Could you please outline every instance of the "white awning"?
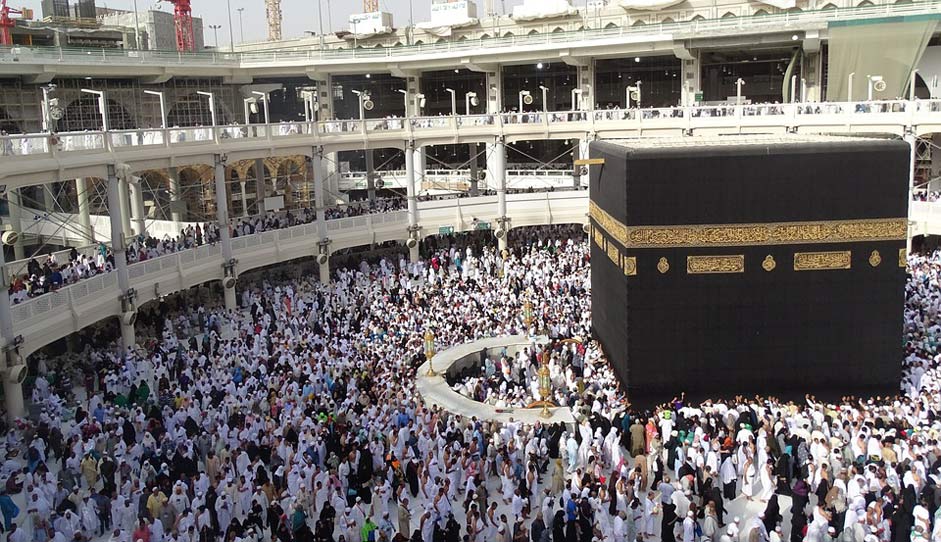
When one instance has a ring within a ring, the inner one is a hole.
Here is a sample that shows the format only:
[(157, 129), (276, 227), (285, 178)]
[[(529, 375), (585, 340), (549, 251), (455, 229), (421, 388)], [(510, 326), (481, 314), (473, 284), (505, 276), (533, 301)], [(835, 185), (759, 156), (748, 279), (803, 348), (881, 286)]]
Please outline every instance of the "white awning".
[(678, 4), (683, 2), (685, 0), (620, 0), (618, 4), (620, 7), (626, 10), (658, 10)]
[(568, 16), (577, 13), (577, 11), (568, 0), (525, 0), (523, 5), (514, 7), (511, 17), (515, 20), (522, 21)]
[(477, 18), (467, 18), (463, 21), (459, 21), (448, 25), (435, 24), (434, 22), (425, 22), (416, 24), (418, 28), (438, 37), (450, 37), (452, 34), (454, 29), (478, 25), (479, 21)]

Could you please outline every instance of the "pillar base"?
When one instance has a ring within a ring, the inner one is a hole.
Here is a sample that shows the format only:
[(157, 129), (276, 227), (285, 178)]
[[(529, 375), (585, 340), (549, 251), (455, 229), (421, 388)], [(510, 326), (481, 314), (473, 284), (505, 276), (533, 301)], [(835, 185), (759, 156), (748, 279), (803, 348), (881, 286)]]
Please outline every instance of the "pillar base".
[(10, 382), (4, 379), (3, 387), (5, 407), (7, 411), (8, 419), (12, 421), (17, 418), (23, 418), (25, 415), (25, 406), (22, 385), (14, 382)]
[(134, 326), (126, 324), (122, 320), (120, 324), (121, 337), (123, 346), (125, 351), (129, 348), (136, 346), (136, 334)]
[(420, 257), (419, 251), (419, 247), (417, 245), (409, 249), (409, 255), (410, 263), (416, 263), (419, 261)]
[(320, 280), (322, 284), (330, 284), (330, 273), (329, 262), (325, 262), (327, 263), (319, 264), (319, 274)]
[(232, 288), (224, 288), (224, 302), (226, 310), (232, 310), (237, 309), (237, 305), (236, 292), (234, 287)]

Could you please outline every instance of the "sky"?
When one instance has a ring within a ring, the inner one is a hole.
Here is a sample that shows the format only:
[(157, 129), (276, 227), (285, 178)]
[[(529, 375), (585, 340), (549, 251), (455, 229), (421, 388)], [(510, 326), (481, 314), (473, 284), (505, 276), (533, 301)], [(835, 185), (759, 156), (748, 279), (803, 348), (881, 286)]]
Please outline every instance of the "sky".
[[(319, 31), (318, 4), (320, 4), (324, 19), (324, 31), (349, 29), (348, 15), (362, 12), (362, 0), (289, 0), (282, 0), (282, 38), (302, 37), (305, 31)], [(227, 0), (231, 2), (233, 29), (233, 38), (236, 43), (241, 42), (238, 8), (244, 8), (242, 15), (242, 25), (244, 29), (244, 42), (265, 40), (267, 35), (264, 0)], [(213, 44), (212, 32), (208, 27), (211, 23), (223, 26), (219, 31), (220, 46), (226, 47), (229, 37), (229, 26), (226, 11), (226, 0), (192, 0), (194, 16), (202, 17), (204, 24), (204, 35), (207, 46)], [(415, 23), (430, 20), (430, 0), (380, 0), (380, 8), (393, 14), (394, 25), (400, 28), (408, 25), (410, 2), (413, 8)], [(36, 18), (41, 18), (41, 0), (7, 0), (11, 7), (25, 7), (35, 9)], [(137, 7), (142, 11), (154, 8), (172, 12), (172, 5), (166, 2), (156, 2), (152, 0), (137, 0)], [(97, 6), (133, 10), (134, 0), (97, 0)], [(522, 4), (524, 0), (494, 0), (495, 9), (499, 12), (504, 3), (508, 12), (512, 6)], [(476, 0), (479, 15), (483, 15), (485, 0)], [(332, 25), (328, 23), (327, 7), (329, 2)]]

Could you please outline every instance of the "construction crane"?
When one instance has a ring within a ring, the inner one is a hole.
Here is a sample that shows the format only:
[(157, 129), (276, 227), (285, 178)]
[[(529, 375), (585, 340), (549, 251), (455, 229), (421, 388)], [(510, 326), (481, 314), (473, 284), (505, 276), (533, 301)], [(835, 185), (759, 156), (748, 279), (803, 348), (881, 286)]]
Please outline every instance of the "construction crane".
[(8, 7), (7, 4), (7, 0), (0, 0), (0, 45), (6, 46), (9, 45), (13, 45), (12, 34), (11, 30), (16, 25), (16, 19), (10, 17), (11, 14), (18, 15), (23, 15), (23, 11)]
[(191, 0), (162, 0), (174, 4), (174, 18), (178, 51), (183, 52), (191, 52), (195, 51), (195, 44), (191, 6)]
[(364, 9), (364, 13), (373, 13), (379, 11), (379, 0), (363, 0)]
[(265, 0), (266, 14), (268, 29), (268, 41), (280, 41), (282, 38), (282, 23), (281, 0)]

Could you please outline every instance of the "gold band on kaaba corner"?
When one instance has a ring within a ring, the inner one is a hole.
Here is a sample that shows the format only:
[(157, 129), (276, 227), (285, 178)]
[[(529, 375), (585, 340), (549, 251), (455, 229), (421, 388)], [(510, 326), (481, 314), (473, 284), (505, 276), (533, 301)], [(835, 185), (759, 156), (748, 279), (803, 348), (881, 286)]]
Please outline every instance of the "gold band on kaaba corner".
[(692, 248), (744, 246), (788, 245), (854, 242), (896, 241), (907, 239), (907, 218), (866, 219), (830, 221), (709, 225), (637, 226), (627, 226), (614, 218), (593, 202), (589, 202), (591, 218), (595, 221), (595, 232), (602, 230), (626, 249), (666, 248), (683, 247)]

